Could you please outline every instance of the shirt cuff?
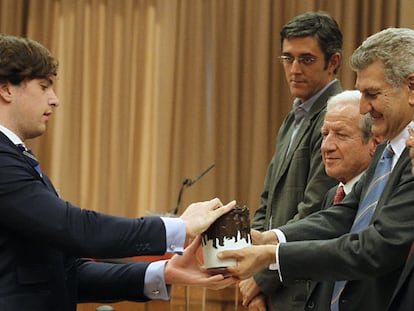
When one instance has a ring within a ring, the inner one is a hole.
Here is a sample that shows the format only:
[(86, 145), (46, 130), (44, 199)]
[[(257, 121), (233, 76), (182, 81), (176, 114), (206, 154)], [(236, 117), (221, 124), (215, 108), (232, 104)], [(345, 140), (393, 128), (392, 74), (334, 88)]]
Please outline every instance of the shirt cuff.
[(275, 249), (276, 255), (276, 263), (273, 265), (275, 265), (278, 272), (279, 278), (281, 283), (282, 281), (283, 283), (283, 279), (281, 273), (280, 266), (279, 251), (280, 243), (276, 245), (276, 251)]
[(166, 238), (167, 246), (166, 253), (173, 253), (182, 254), (184, 250), (184, 246), (186, 237), (186, 228), (183, 220), (179, 218), (175, 218), (161, 217), (161, 218), (164, 223), (166, 230)]
[(163, 260), (159, 261), (156, 261), (149, 264), (147, 268), (145, 273), (144, 284), (144, 294), (150, 299), (170, 300), (171, 294), (171, 286), (165, 284), (164, 270), (167, 260)]
[(272, 231), (275, 233), (277, 237), (279, 242), (276, 246), (276, 253), (275, 255), (276, 261), (274, 264), (270, 264), (269, 266), (269, 270), (276, 270), (280, 271), (279, 268), (279, 258), (278, 254), (279, 248), (280, 243), (286, 243), (286, 238), (282, 231), (278, 229), (274, 229), (270, 231)]
[(279, 229), (273, 229), (270, 231), (273, 231), (276, 235), (278, 239), (279, 243), (286, 243), (286, 238), (283, 232)]

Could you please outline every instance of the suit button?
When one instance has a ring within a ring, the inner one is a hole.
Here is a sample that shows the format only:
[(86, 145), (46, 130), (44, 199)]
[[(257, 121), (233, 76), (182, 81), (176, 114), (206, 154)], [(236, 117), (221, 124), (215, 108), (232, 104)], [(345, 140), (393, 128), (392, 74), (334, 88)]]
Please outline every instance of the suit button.
[(176, 246), (175, 245), (175, 244), (171, 244), (170, 247), (170, 248), (173, 252)]
[(314, 301), (309, 301), (306, 306), (308, 310), (309, 309), (314, 309), (315, 308), (315, 304)]

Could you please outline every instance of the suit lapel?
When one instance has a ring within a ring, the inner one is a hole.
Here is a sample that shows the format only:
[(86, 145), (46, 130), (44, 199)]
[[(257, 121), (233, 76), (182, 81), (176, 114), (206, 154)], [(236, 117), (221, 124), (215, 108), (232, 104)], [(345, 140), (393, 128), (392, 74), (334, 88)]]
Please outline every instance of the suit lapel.
[[(336, 81), (327, 89), (320, 96), (315, 102), (308, 114), (306, 116), (290, 148), (288, 153), (285, 153), (284, 161), (278, 161), (282, 163), (277, 163), (278, 168), (275, 174), (274, 187), (273, 185), (272, 190), (271, 197), (272, 197), (276, 186), (280, 179), (282, 177), (289, 166), (293, 156), (296, 150), (300, 144), (303, 138), (308, 132), (313, 123), (315, 118), (320, 114), (321, 110), (325, 109), (327, 100), (334, 94), (336, 94), (341, 91), (339, 81)], [(290, 127), (285, 131), (291, 135), (281, 135), (283, 142), (283, 147), (287, 150), (294, 125), (294, 113), (292, 110), (287, 117), (286, 125)]]
[[(294, 128), (294, 113), (290, 112), (287, 116), (285, 126), (281, 129), (280, 142), (278, 142), (278, 150), (276, 151), (278, 154), (278, 159), (283, 159), (287, 158), (290, 141), (290, 137), (292, 136)], [(275, 167), (273, 176), (276, 178), (280, 177), (283, 173), (281, 172), (286, 169), (287, 165), (287, 161), (278, 161), (275, 163)], [(274, 185), (277, 181), (277, 179), (274, 179)]]
[[(396, 183), (400, 180), (400, 176), (396, 176), (395, 172), (402, 172), (404, 167), (407, 165), (409, 149), (405, 148), (402, 153), (394, 167), (392, 171), (388, 181), (383, 190), (383, 192), (380, 197), (370, 223), (374, 221), (381, 208), (385, 203), (392, 195), (392, 193), (397, 187)], [(376, 148), (376, 152), (380, 155), (377, 161), (375, 161), (375, 165), (371, 172), (370, 177), (364, 188), (360, 201), (362, 201), (366, 194), (367, 189), (369, 186), (373, 177), (375, 170), (375, 168), (379, 160), (382, 153), (386, 146), (386, 141)]]
[(6, 145), (8, 145), (15, 150), (19, 157), (29, 166), (30, 166), (32, 173), (33, 171), (33, 176), (37, 179), (38, 179), (45, 185), (56, 194), (58, 194), (57, 193), (50, 181), (44, 173), (42, 178), (31, 165), (28, 161), (26, 157), (18, 147), (5, 135), (1, 132), (0, 133), (0, 143), (2, 143)]

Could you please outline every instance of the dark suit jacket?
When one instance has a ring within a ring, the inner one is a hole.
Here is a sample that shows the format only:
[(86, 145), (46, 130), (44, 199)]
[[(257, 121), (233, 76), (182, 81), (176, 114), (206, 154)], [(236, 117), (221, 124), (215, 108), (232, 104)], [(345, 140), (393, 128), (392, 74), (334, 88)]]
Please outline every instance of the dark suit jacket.
[[(404, 150), (392, 172), (375, 210), (370, 226), (359, 233), (349, 233), (359, 204), (362, 200), (369, 184), (374, 174), (375, 168), (385, 145), (379, 145), (371, 163), (366, 172), (342, 202), (331, 208), (315, 213), (300, 221), (280, 227), (285, 234), (289, 243), (281, 244), (279, 248), (279, 257), (283, 281), (288, 284), (298, 280), (333, 281), (342, 279), (349, 280), (340, 298), (339, 310), (386, 310), (388, 304), (406, 259), (410, 245), (414, 239), (414, 195), (414, 178), (411, 172), (411, 165), (408, 149)], [(329, 305), (315, 305), (314, 310), (329, 310)]]
[[(290, 221), (295, 221), (321, 209), (321, 204), (326, 191), (336, 184), (336, 180), (326, 175), (325, 168), (322, 161), (320, 148), (322, 140), (321, 130), (326, 110), (326, 103), (329, 97), (341, 92), (340, 82), (336, 81), (323, 92), (313, 105), (303, 122), (288, 153), (287, 151), (294, 126), (294, 111), (290, 112), (285, 119), (279, 131), (276, 144), (276, 150), (267, 170), (264, 187), (261, 197), (261, 203), (254, 216), (252, 228), (262, 231), (281, 226)], [(261, 290), (268, 296), (275, 297), (280, 286), (275, 284), (278, 277), (275, 271), (265, 270), (254, 277)], [(285, 288), (279, 297), (290, 296), (293, 305), (296, 299), (303, 301), (302, 283), (297, 283), (299, 288), (293, 289), (290, 295)]]
[[(314, 310), (315, 306), (320, 304), (317, 302), (330, 300), (333, 290), (334, 282), (319, 282), (308, 280), (295, 280), (293, 285), (280, 287), (271, 297), (272, 310), (277, 311), (277, 310), (281, 311), (285, 310), (288, 311), (292, 311)], [(324, 198), (322, 205), (324, 209), (331, 207), (336, 193), (337, 185), (328, 190)]]
[(411, 255), (402, 272), (395, 291), (392, 297), (390, 305), (388, 309), (390, 311), (397, 311), (414, 310), (414, 255)]
[(137, 301), (149, 300), (143, 293), (144, 276), (148, 263), (118, 264), (99, 263), (80, 259), (81, 257), (110, 258), (150, 254), (163, 254), (166, 248), (165, 228), (160, 218), (132, 219), (110, 216), (91, 211), (81, 209), (59, 198), (47, 177), (41, 178), (22, 153), (5, 135), (0, 132), (0, 311), (19, 311), (23, 310), (40, 311), (75, 311), (77, 302), (127, 299)]
[[(319, 282), (306, 280), (302, 280), (302, 282), (306, 282), (308, 291), (308, 294), (305, 300), (303, 305), (301, 306), (301, 310), (317, 310), (316, 307), (322, 305), (320, 304), (329, 305), (332, 295), (335, 282), (331, 281)], [(333, 204), (333, 202), (336, 192), (338, 186), (333, 186), (327, 193), (324, 199), (323, 205), (323, 209), (330, 208)]]

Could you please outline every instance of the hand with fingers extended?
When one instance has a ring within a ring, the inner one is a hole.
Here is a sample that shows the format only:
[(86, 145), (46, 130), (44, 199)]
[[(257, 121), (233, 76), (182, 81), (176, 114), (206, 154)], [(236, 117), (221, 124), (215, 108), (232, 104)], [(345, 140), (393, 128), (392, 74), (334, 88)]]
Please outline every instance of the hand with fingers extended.
[(174, 255), (167, 263), (165, 267), (165, 278), (166, 284), (173, 284), (204, 287), (211, 289), (219, 289), (227, 287), (235, 283), (236, 279), (232, 277), (226, 277), (222, 274), (210, 275), (206, 269), (198, 262), (197, 252), (201, 244), (201, 237), (197, 236), (195, 240), (187, 247), (182, 255)]
[(235, 259), (237, 263), (235, 266), (231, 266), (227, 267), (228, 272), (234, 277), (241, 279), (245, 279), (250, 277), (264, 268), (276, 262), (276, 254), (275, 256), (276, 249), (276, 245), (254, 245), (238, 250), (226, 250), (217, 254), (220, 259)]
[(194, 203), (189, 205), (180, 217), (184, 222), (186, 227), (187, 237), (191, 239), (207, 230), (212, 223), (218, 218), (228, 212), (236, 206), (236, 202), (232, 201), (224, 206), (218, 198), (207, 201)]

